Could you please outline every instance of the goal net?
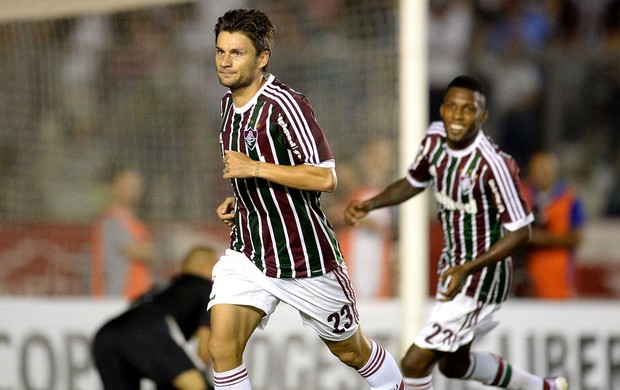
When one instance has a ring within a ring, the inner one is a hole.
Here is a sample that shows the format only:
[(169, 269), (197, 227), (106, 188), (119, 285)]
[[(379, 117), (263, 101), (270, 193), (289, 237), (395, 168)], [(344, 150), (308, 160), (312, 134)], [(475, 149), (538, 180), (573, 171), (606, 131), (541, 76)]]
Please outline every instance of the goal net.
[[(343, 202), (362, 182), (382, 185), (393, 178), (397, 160), (397, 77), (396, 2), (368, 0), (254, 1), (110, 0), (84, 1), (33, 0), (25, 1), (0, 0), (0, 217), (0, 294), (81, 294), (88, 290), (88, 226), (106, 202), (106, 192), (102, 177), (110, 165), (120, 163), (136, 167), (144, 176), (146, 188), (138, 213), (155, 231), (161, 257), (179, 259), (180, 245), (171, 238), (177, 230), (219, 226), (213, 209), (230, 193), (230, 186), (220, 178), (222, 167), (217, 134), (219, 127), (219, 100), (226, 90), (218, 84), (213, 65), (214, 38), (212, 30), (218, 16), (233, 7), (258, 7), (270, 15), (277, 27), (276, 44), (269, 70), (281, 80), (308, 97), (335, 153), (340, 182), (337, 192), (322, 197), (335, 225), (340, 224)], [(160, 277), (171, 268), (163, 265)]]

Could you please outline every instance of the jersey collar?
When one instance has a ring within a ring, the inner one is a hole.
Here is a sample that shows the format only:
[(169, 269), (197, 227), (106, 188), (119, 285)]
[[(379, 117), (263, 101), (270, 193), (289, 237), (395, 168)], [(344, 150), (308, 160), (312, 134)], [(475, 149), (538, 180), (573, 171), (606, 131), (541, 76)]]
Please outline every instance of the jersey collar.
[(480, 129), (474, 140), (470, 145), (463, 149), (457, 150), (452, 149), (448, 146), (446, 141), (446, 150), (449, 155), (456, 157), (461, 157), (466, 156), (472, 153), (478, 146), (481, 142), (484, 137), (485, 137), (484, 133), (482, 129)]
[(256, 104), (258, 98), (269, 84), (271, 84), (275, 78), (275, 76), (271, 74), (267, 77), (266, 81), (252, 98), (245, 105), (241, 107), (236, 107), (233, 103), (234, 112), (237, 114), (241, 114), (245, 112)]

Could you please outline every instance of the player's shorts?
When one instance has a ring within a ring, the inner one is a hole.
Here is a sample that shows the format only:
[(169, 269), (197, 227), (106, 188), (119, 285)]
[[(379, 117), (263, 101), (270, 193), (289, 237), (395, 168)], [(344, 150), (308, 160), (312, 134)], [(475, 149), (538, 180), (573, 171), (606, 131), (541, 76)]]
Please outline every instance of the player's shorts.
[(432, 308), (429, 316), (415, 340), (414, 343), (421, 348), (447, 352), (453, 352), (463, 346), (472, 342), (475, 337), (481, 337), (499, 324), (493, 321), (492, 314), (500, 308), (501, 304), (483, 304), (463, 294), (459, 294), (453, 300), (444, 302), (438, 300)]
[(218, 304), (229, 304), (251, 306), (262, 310), (265, 314), (259, 327), (264, 328), (280, 301), (287, 303), (299, 312), (304, 326), (313, 331), (326, 340), (335, 341), (345, 340), (354, 334), (358, 327), (359, 321), (355, 296), (346, 268), (340, 267), (324, 275), (309, 278), (283, 279), (266, 277), (244, 254), (228, 249), (216, 264), (213, 270), (214, 282), (208, 309)]
[(105, 389), (124, 390), (137, 389), (142, 378), (152, 379), (159, 387), (168, 384), (183, 372), (197, 367), (179, 343), (169, 323), (170, 318), (154, 306), (145, 304), (128, 311), (104, 325), (95, 335), (93, 343), (93, 356)]

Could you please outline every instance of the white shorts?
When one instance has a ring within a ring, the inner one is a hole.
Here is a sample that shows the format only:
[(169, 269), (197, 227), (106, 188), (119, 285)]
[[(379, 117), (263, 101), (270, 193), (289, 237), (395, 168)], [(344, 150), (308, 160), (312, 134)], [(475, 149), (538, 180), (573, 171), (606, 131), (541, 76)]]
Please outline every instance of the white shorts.
[(213, 288), (208, 308), (218, 304), (229, 304), (251, 306), (264, 311), (265, 315), (259, 327), (263, 328), (281, 300), (299, 311), (304, 326), (310, 329), (323, 338), (332, 341), (339, 341), (347, 339), (354, 334), (358, 327), (359, 321), (355, 296), (346, 268), (340, 267), (325, 275), (315, 277), (294, 279), (283, 279), (267, 277), (242, 253), (228, 249), (216, 264), (213, 270)]
[(429, 317), (423, 326), (414, 343), (421, 348), (447, 352), (453, 352), (463, 346), (472, 342), (475, 337), (479, 337), (487, 333), (499, 324), (493, 321), (492, 314), (500, 308), (500, 304), (483, 304), (463, 294), (459, 294), (453, 300), (444, 302), (438, 300), (432, 308)]

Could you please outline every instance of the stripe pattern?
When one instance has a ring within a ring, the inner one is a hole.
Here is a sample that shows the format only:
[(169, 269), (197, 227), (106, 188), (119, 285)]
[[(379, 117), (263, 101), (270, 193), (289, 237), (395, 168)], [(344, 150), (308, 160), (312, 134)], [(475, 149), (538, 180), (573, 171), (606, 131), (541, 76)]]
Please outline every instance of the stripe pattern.
[(224, 389), (229, 388), (233, 386), (238, 385), (243, 382), (249, 380), (249, 374), (244, 364), (236, 369), (222, 373), (214, 372), (213, 375), (214, 389)]
[(498, 356), (494, 356), (497, 360), (498, 365), (498, 369), (495, 377), (489, 385), (503, 388), (507, 388), (510, 381), (512, 377), (512, 369), (511, 365), (502, 358)]
[[(267, 276), (281, 278), (297, 278), (317, 276), (330, 272), (344, 261), (333, 227), (320, 207), (320, 192), (299, 190), (256, 178), (230, 180), (236, 200), (235, 225), (231, 233), (230, 248), (243, 253)], [(222, 122), (220, 130), (220, 151), (231, 150), (247, 154), (253, 160), (288, 166), (304, 164), (317, 165), (334, 158), (325, 135), (315, 120), (311, 106), (306, 98), (270, 76), (268, 80), (250, 102), (242, 108), (235, 108), (229, 91), (223, 98), (221, 104)]]
[[(518, 167), (512, 158), (499, 150), (481, 131), (473, 143), (464, 150), (452, 151), (447, 148), (445, 127), (442, 122), (433, 122), (427, 130), (417, 156), (408, 171), (408, 179), (412, 185), (421, 187), (432, 186), (437, 206), (438, 215), (444, 234), (444, 246), (438, 268), (440, 272), (450, 267), (474, 260), (502, 237), (503, 233), (503, 226), (526, 226), (533, 218), (522, 194)], [(468, 296), (474, 297), (482, 302), (497, 303), (504, 301), (509, 293), (512, 270), (512, 263), (509, 257), (469, 276), (464, 290)]]
[(374, 340), (370, 340), (372, 345), (372, 351), (369, 360), (364, 367), (358, 370), (359, 374), (364, 378), (370, 377), (378, 371), (384, 363), (386, 358), (386, 352), (384, 348), (377, 344)]
[(423, 378), (404, 378), (405, 390), (433, 390), (432, 376), (428, 376)]
[(351, 281), (347, 272), (343, 267), (338, 267), (334, 270), (333, 274), (341, 288), (345, 298), (349, 303), (355, 323), (358, 324), (360, 319), (359, 314), (356, 303), (356, 296)]

